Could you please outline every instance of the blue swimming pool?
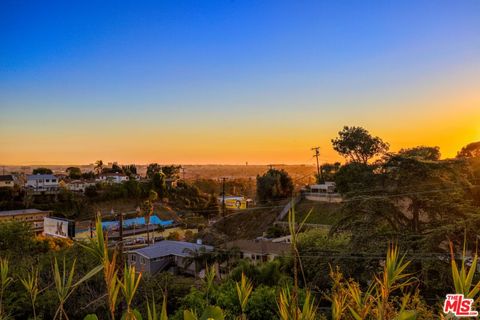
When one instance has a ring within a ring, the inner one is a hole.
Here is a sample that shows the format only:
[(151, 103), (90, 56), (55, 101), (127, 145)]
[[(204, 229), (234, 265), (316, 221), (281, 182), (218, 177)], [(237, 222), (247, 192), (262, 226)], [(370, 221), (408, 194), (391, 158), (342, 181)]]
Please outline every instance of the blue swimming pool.
[[(123, 223), (124, 227), (129, 227), (134, 225), (137, 226), (145, 225), (145, 218), (143, 217), (137, 217), (139, 218), (125, 219)], [(152, 225), (169, 226), (173, 224), (173, 220), (163, 220), (159, 218), (155, 215), (150, 216), (150, 224)], [(103, 229), (110, 229), (118, 227), (119, 223), (118, 221), (105, 221), (107, 222), (102, 222), (102, 225)]]

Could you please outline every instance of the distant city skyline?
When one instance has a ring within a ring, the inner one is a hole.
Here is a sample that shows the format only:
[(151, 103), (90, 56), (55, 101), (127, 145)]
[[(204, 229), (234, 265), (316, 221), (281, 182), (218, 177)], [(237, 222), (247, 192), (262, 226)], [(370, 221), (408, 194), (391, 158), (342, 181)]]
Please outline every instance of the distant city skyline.
[(310, 147), (320, 145), (322, 162), (342, 160), (332, 148), (330, 141), (344, 125), (361, 126), (390, 143), (392, 151), (419, 145), (440, 146), (443, 157), (453, 157), (461, 147), (480, 138), (480, 1), (375, 1), (366, 6), (360, 1), (147, 1), (139, 3), (123, 1), (41, 2), (1, 1), (0, 9), (0, 165), (88, 164), (100, 159), (106, 162), (133, 163), (225, 164), (314, 163)]

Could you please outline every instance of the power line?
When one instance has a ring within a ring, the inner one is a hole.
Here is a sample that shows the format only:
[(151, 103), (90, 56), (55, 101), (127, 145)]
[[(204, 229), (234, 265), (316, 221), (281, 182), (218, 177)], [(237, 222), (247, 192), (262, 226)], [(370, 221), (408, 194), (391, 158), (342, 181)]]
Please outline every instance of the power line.
[[(397, 197), (412, 195), (435, 193), (446, 191), (458, 190), (461, 187), (456, 187), (454, 188), (447, 188), (430, 190), (422, 191), (411, 192), (392, 194), (373, 196), (369, 196), (357, 197), (349, 199), (344, 199), (340, 203), (345, 203), (361, 201), (376, 199), (386, 199), (390, 198)], [(242, 209), (241, 212), (244, 212), (257, 210), (279, 208), (284, 208), (286, 204), (281, 205), (265, 206), (259, 206), (250, 208)], [(199, 209), (197, 210), (193, 209), (187, 211), (194, 212), (217, 212), (217, 209)], [(111, 217), (112, 215), (105, 214), (107, 215), (102, 215), (102, 217)], [(134, 211), (125, 212), (126, 214), (136, 212)], [(285, 201), (285, 199), (276, 201)], [(472, 185), (475, 186), (480, 186), (480, 185)]]

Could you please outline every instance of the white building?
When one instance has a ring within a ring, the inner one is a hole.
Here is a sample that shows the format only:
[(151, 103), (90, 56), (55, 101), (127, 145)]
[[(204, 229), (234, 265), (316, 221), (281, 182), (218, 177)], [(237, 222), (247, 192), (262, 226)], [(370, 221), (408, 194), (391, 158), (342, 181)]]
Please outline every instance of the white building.
[(277, 257), (285, 255), (289, 253), (291, 249), (291, 245), (287, 243), (283, 242), (276, 242), (261, 240), (247, 240), (241, 239), (225, 243), (223, 247), (225, 249), (236, 249), (241, 253), (241, 258), (245, 259), (249, 259), (255, 264), (274, 260)]
[(37, 192), (54, 192), (58, 191), (59, 187), (59, 182), (58, 178), (54, 175), (50, 174), (38, 174), (34, 175), (28, 175), (25, 187)]
[(66, 188), (70, 191), (76, 192), (80, 192), (84, 193), (86, 188), (90, 186), (94, 186), (96, 182), (92, 181), (74, 180), (66, 184)]
[(303, 196), (308, 200), (323, 202), (341, 202), (342, 200), (341, 196), (337, 191), (335, 182), (326, 182), (322, 184), (318, 184), (310, 185), (302, 191)]
[(122, 173), (103, 173), (99, 175), (99, 176), (96, 180), (97, 182), (116, 183), (120, 183), (125, 182), (129, 180), (129, 177)]

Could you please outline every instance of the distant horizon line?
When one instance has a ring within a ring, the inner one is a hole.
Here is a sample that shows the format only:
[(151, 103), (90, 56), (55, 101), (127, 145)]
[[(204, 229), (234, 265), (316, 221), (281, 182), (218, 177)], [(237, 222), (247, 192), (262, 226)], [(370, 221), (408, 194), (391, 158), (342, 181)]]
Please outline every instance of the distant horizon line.
[[(301, 163), (270, 163), (266, 164), (256, 163), (241, 164), (227, 163), (197, 163), (199, 164), (191, 163), (186, 164), (184, 163), (162, 163), (158, 162), (140, 163), (125, 163), (115, 162), (119, 165), (129, 165), (148, 166), (149, 164), (156, 163), (160, 165), (170, 165), (193, 166), (271, 166), (269, 165), (276, 166), (315, 166), (315, 164)], [(47, 167), (56, 166), (90, 166), (95, 165), (95, 163), (85, 164), (71, 164), (67, 163), (59, 164), (33, 163), (29, 164), (0, 164), (0, 167), (20, 167), (43, 166)], [(108, 163), (114, 163), (112, 162), (104, 162), (104, 165), (108, 165)]]

